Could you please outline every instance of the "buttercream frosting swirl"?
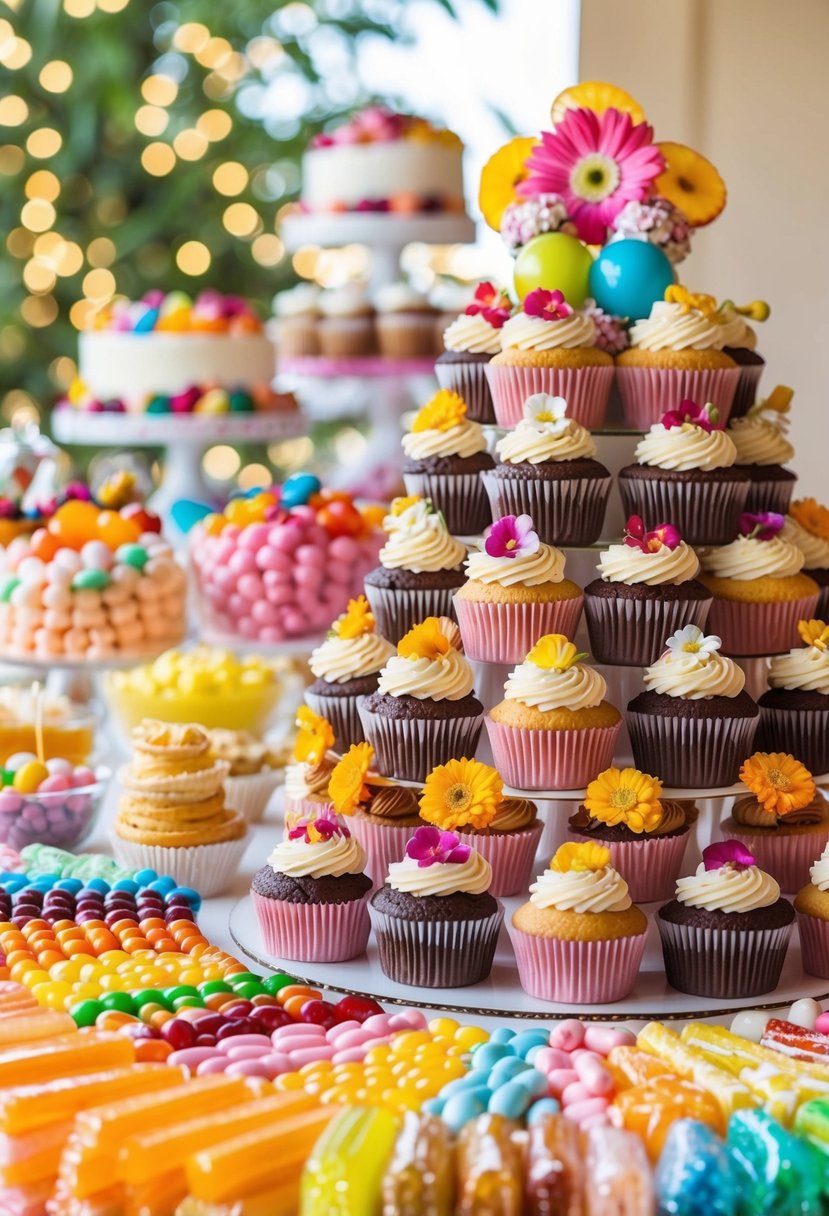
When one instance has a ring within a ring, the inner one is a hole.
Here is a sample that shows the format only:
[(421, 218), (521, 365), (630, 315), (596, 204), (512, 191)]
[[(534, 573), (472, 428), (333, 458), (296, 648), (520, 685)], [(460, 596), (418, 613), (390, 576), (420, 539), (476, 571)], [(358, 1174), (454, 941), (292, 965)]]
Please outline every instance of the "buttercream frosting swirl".
[(829, 650), (810, 645), (793, 649), (786, 654), (772, 657), (768, 677), (769, 686), (774, 689), (813, 691), (829, 696)]
[(723, 346), (725, 347), (755, 350), (757, 345), (757, 335), (755, 330), (749, 325), (741, 314), (730, 308), (720, 309), (719, 324), (722, 332)]
[(408, 525), (400, 526), (398, 520), (379, 554), (380, 563), (387, 569), (403, 569), (416, 573), (441, 571), (459, 567), (466, 555), (466, 547), (449, 533), (443, 517), (435, 512), (425, 511), (412, 519)]
[(646, 669), (643, 677), (646, 688), (650, 691), (673, 697), (695, 700), (716, 696), (735, 697), (744, 689), (745, 674), (733, 660), (718, 653), (695, 653), (666, 651), (657, 661)]
[(806, 529), (790, 516), (786, 515), (780, 535), (781, 539), (797, 546), (805, 556), (804, 564), (806, 569), (820, 569), (829, 568), (829, 540), (816, 536)]
[(453, 456), (468, 457), (486, 450), (487, 444), (482, 428), (478, 423), (467, 419), (461, 423), (445, 430), (427, 429), (406, 434), (402, 441), (403, 450), (408, 457), (415, 460), (421, 460), (431, 457), (446, 457)]
[(814, 799), (807, 806), (779, 815), (773, 811), (768, 811), (753, 795), (746, 795), (736, 799), (732, 809), (732, 817), (740, 826), (773, 829), (781, 822), (791, 827), (804, 826), (821, 823), (823, 817), (822, 800)]
[(765, 465), (782, 465), (794, 458), (794, 448), (776, 425), (758, 418), (743, 417), (731, 420), (727, 432), (736, 447), (738, 464)]
[(710, 911), (718, 911), (730, 913), (745, 913), (772, 905), (780, 898), (780, 887), (774, 879), (756, 866), (736, 867), (729, 863), (713, 870), (706, 870), (704, 863), (700, 863), (694, 875), (679, 879), (676, 884), (676, 899), (686, 905)]
[(563, 580), (566, 560), (565, 555), (553, 546), (541, 543), (534, 553), (520, 553), (514, 557), (491, 556), (482, 548), (471, 552), (466, 559), (465, 568), (469, 579), (488, 584), (496, 584), (503, 587), (518, 586), (537, 586), (548, 583), (558, 583)]
[(445, 350), (457, 353), (488, 354), (493, 356), (501, 350), (501, 331), (490, 324), (482, 314), (470, 315), (463, 313), (445, 329), (443, 336)]
[(426, 657), (409, 658), (393, 655), (380, 673), (378, 681), (378, 691), (382, 694), (393, 696), (410, 696), (418, 699), (445, 700), (459, 700), (471, 694), (474, 687), (474, 676), (468, 663), (456, 650), (450, 649), (447, 653), (434, 659)]
[(598, 569), (604, 581), (616, 583), (654, 585), (677, 585), (694, 579), (699, 571), (699, 561), (693, 548), (682, 540), (673, 550), (663, 543), (658, 549), (645, 551), (637, 547), (621, 544), (612, 545), (600, 553)]
[(630, 908), (632, 904), (627, 883), (615, 869), (609, 866), (597, 870), (557, 872), (550, 869), (545, 870), (530, 887), (530, 903), (541, 909), (552, 909), (582, 913), (622, 912)]
[(430, 865), (421, 867), (415, 859), (406, 857), (399, 862), (390, 864), (387, 883), (392, 889), (419, 897), (448, 896), (458, 893), (477, 895), (487, 892), (491, 884), (492, 876), (491, 866), (474, 848), (466, 862), (456, 863), (436, 862)]
[(339, 877), (346, 874), (362, 874), (366, 861), (365, 852), (353, 836), (334, 835), (327, 840), (308, 843), (301, 837), (293, 839), (285, 839), (278, 843), (269, 856), (268, 863), (275, 872), (294, 877)]
[(394, 652), (394, 648), (386, 639), (375, 633), (365, 633), (353, 638), (329, 637), (313, 651), (309, 659), (309, 666), (314, 676), (330, 683), (342, 683), (378, 672)]
[(537, 820), (537, 812), (535, 804), (527, 798), (505, 797), (499, 804), (489, 826), (489, 830), (501, 832), (512, 832), (522, 830), (533, 826)]
[(766, 577), (784, 578), (796, 575), (802, 569), (805, 560), (802, 551), (796, 546), (778, 536), (765, 541), (756, 537), (738, 536), (735, 540), (726, 545), (707, 550), (702, 556), (702, 566), (706, 572), (716, 577), (745, 581)]
[(576, 311), (564, 319), (550, 320), (528, 315), (522, 311), (507, 320), (501, 330), (501, 350), (518, 349), (528, 351), (541, 351), (559, 348), (582, 348), (595, 346), (597, 333), (595, 324), (591, 318)]
[(526, 659), (510, 673), (505, 684), (505, 699), (516, 701), (544, 712), (564, 708), (575, 711), (598, 706), (604, 699), (607, 688), (604, 678), (594, 669), (577, 662), (565, 670), (540, 667)]
[(810, 868), (810, 876), (812, 884), (820, 890), (823, 891), (829, 890), (829, 844), (824, 849), (821, 855)]
[(678, 471), (719, 469), (732, 466), (737, 461), (737, 449), (732, 439), (725, 431), (716, 429), (709, 432), (691, 422), (684, 422), (680, 426), (666, 427), (661, 422), (653, 425), (640, 441), (635, 450), (635, 458), (638, 464)]
[(317, 797), (324, 801), (328, 801), (327, 792), (333, 764), (324, 759), (320, 764), (312, 765), (302, 762), (295, 762), (286, 766), (284, 787), (286, 796), (298, 800), (309, 797)]
[(368, 815), (392, 821), (399, 819), (419, 816), (418, 796), (416, 791), (410, 787), (390, 786), (371, 787), (371, 797), (367, 810)]
[(563, 461), (595, 457), (596, 445), (589, 431), (571, 418), (564, 428), (557, 424), (549, 425), (523, 419), (496, 443), (495, 451), (501, 461), (508, 464), (525, 463), (537, 464), (547, 461)]
[(679, 303), (656, 301), (652, 306), (650, 316), (635, 323), (630, 330), (630, 346), (649, 351), (674, 350), (720, 350), (724, 344), (724, 327), (695, 308), (688, 309)]

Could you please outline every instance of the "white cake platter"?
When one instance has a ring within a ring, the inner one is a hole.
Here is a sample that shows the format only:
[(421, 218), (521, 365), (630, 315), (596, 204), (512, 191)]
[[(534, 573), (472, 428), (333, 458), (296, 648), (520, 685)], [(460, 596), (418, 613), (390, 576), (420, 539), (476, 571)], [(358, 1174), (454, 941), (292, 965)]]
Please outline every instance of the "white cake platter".
[[(684, 1021), (728, 1018), (745, 1009), (783, 1009), (804, 996), (823, 1002), (829, 998), (829, 980), (808, 976), (802, 970), (799, 944), (795, 928), (780, 983), (774, 992), (747, 999), (710, 999), (679, 993), (666, 984), (658, 931), (653, 921), (649, 926), (646, 950), (636, 987), (629, 997), (609, 1005), (583, 1006), (545, 1002), (526, 994), (519, 984), (513, 953), (506, 928), (502, 928), (492, 972), (484, 982), (467, 988), (427, 989), (398, 984), (388, 979), (381, 970), (377, 947), (372, 937), (365, 955), (345, 963), (302, 963), (270, 955), (263, 945), (251, 897), (246, 895), (233, 908), (228, 926), (235, 945), (257, 965), (269, 971), (285, 972), (314, 987), (370, 997), (386, 1004), (396, 1004), (464, 1015), (533, 1020), (567, 1017), (606, 1021)], [(503, 899), (506, 923), (523, 899)], [(646, 905), (646, 911), (655, 911), (658, 905)]]
[(404, 216), (399, 213), (373, 212), (298, 213), (285, 218), (281, 225), (281, 235), (289, 252), (293, 252), (305, 245), (316, 245), (325, 248), (334, 248), (349, 244), (364, 244), (374, 248), (381, 246), (400, 248), (415, 242), (433, 245), (470, 243), (475, 240), (476, 230), (474, 222), (465, 214), (435, 212)]
[(328, 379), (354, 378), (359, 379), (398, 379), (402, 377), (434, 376), (435, 357), (407, 358), (389, 358), (377, 355), (363, 357), (343, 358), (331, 358), (323, 356), (305, 356), (283, 357), (278, 360), (277, 373), (289, 376)]

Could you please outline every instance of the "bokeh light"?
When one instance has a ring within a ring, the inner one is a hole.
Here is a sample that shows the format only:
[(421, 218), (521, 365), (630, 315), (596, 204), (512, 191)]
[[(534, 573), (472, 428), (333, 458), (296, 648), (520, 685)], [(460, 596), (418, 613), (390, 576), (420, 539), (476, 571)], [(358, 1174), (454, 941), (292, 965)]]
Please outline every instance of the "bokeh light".
[(26, 142), (26, 148), (30, 156), (39, 159), (47, 159), (57, 154), (62, 145), (62, 137), (56, 129), (44, 127), (31, 132)]
[(28, 105), (22, 97), (12, 94), (0, 98), (0, 125), (9, 126), (19, 126), (27, 120), (29, 113)]
[(248, 184), (249, 176), (245, 167), (237, 161), (227, 161), (218, 166), (214, 172), (212, 180), (214, 187), (218, 193), (227, 196), (234, 196), (243, 192)]
[(155, 74), (148, 77), (142, 82), (141, 89), (142, 96), (147, 103), (157, 106), (168, 106), (174, 102), (178, 93), (178, 85), (174, 80), (167, 76)]
[(146, 172), (154, 176), (165, 176), (172, 171), (176, 163), (176, 155), (170, 146), (162, 142), (155, 142), (148, 145), (141, 154), (141, 163)]
[(103, 268), (97, 268), (86, 274), (83, 280), (82, 287), (85, 296), (89, 299), (99, 303), (104, 302), (111, 298), (116, 288), (116, 279), (110, 270)]
[(184, 243), (176, 253), (176, 264), (183, 273), (193, 276), (203, 275), (209, 268), (211, 263), (211, 255), (207, 246), (200, 241), (192, 240)]
[(146, 136), (158, 136), (164, 132), (169, 122), (169, 115), (165, 109), (159, 106), (151, 105), (143, 105), (136, 112), (134, 121), (137, 129)]
[(237, 237), (251, 237), (262, 225), (262, 220), (255, 208), (250, 203), (237, 202), (228, 206), (223, 213), (223, 223), (228, 232)]
[(57, 94), (65, 92), (71, 86), (73, 79), (73, 72), (71, 66), (63, 60), (53, 60), (44, 65), (39, 74), (38, 78), (41, 85), (46, 91)]
[(205, 473), (211, 478), (218, 481), (226, 481), (236, 476), (241, 466), (241, 457), (235, 449), (227, 445), (217, 445), (207, 450), (204, 456), (202, 464)]

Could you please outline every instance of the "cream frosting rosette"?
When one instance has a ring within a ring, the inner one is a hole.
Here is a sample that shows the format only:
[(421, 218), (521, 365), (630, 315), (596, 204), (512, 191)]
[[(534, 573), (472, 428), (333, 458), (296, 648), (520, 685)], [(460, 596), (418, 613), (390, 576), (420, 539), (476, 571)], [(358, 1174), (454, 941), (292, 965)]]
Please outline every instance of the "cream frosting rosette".
[(737, 449), (732, 438), (725, 431), (718, 429), (706, 429), (688, 420), (680, 425), (666, 426), (661, 422), (654, 424), (638, 444), (635, 450), (635, 459), (638, 464), (675, 471), (709, 470), (731, 467), (737, 461)]
[(560, 461), (595, 458), (596, 445), (589, 431), (575, 420), (566, 417), (567, 403), (564, 398), (541, 393), (531, 396), (525, 401), (522, 420), (496, 444), (495, 453), (503, 463), (541, 463), (547, 461)]
[(501, 350), (515, 349), (540, 352), (556, 349), (586, 348), (595, 346), (597, 333), (595, 324), (591, 318), (583, 313), (573, 311), (567, 316), (549, 319), (529, 315), (522, 311), (507, 320), (501, 331)]
[(664, 543), (657, 548), (645, 550), (622, 543), (613, 545), (600, 553), (597, 569), (605, 581), (624, 584), (665, 585), (677, 585), (694, 579), (700, 570), (699, 560), (693, 548), (681, 540), (673, 549)]
[(268, 863), (275, 872), (293, 877), (310, 877), (315, 879), (363, 873), (367, 858), (361, 846), (344, 828), (339, 828), (329, 837), (317, 840), (305, 839), (309, 834), (320, 833), (313, 822), (305, 827), (304, 834), (278, 842), (268, 858)]
[(736, 463), (755, 465), (784, 465), (794, 457), (794, 448), (777, 425), (758, 417), (746, 416), (731, 420), (727, 433), (734, 444), (737, 452)]
[(604, 678), (597, 671), (577, 661), (585, 656), (576, 651), (574, 644), (561, 635), (547, 635), (533, 647), (524, 662), (515, 667), (506, 680), (504, 688), (505, 700), (512, 700), (544, 712), (566, 708), (574, 711), (596, 707), (603, 701), (607, 688)]
[(379, 558), (381, 565), (388, 569), (404, 569), (416, 573), (433, 572), (458, 568), (468, 552), (466, 547), (449, 533), (442, 515), (434, 510), (429, 500), (415, 499), (397, 515), (393, 514), (384, 518), (384, 527), (388, 534), (388, 540), (380, 551)]
[(714, 912), (735, 913), (746, 913), (773, 905), (780, 897), (780, 887), (774, 879), (755, 864), (744, 865), (727, 862), (715, 869), (707, 868), (705, 860), (698, 866), (694, 875), (676, 880), (676, 900), (688, 906)]
[(719, 654), (721, 639), (713, 635), (706, 635), (696, 626), (690, 624), (667, 640), (667, 649), (657, 662), (647, 668), (643, 677), (646, 689), (660, 694), (693, 700), (716, 696), (735, 697), (742, 693), (745, 683), (745, 674), (734, 661)]
[(765, 577), (784, 578), (798, 574), (805, 564), (804, 553), (794, 545), (777, 535), (765, 540), (759, 537), (742, 535), (727, 545), (708, 550), (702, 554), (702, 565), (705, 572), (715, 577), (746, 581)]
[(474, 688), (474, 676), (466, 660), (455, 649), (449, 649), (447, 653), (433, 658), (425, 656), (414, 657), (392, 656), (380, 673), (378, 680), (378, 693), (391, 696), (410, 696), (420, 699), (445, 700), (459, 700), (471, 694)]
[(812, 884), (821, 891), (825, 891), (829, 890), (829, 844), (824, 849), (821, 855), (810, 868), (810, 879)]
[(790, 691), (812, 691), (829, 696), (829, 627), (822, 620), (800, 621), (798, 628), (805, 645), (791, 649), (788, 653), (772, 657), (768, 677), (769, 686), (773, 689), (784, 689)]
[[(662, 300), (653, 303), (649, 317), (635, 322), (630, 331), (630, 347), (653, 352), (668, 350), (721, 350), (724, 344), (724, 326), (718, 323), (715, 313), (709, 316), (699, 308), (682, 303)], [(711, 297), (697, 297), (703, 302)]]
[(516, 586), (532, 587), (552, 582), (557, 583), (563, 580), (566, 560), (565, 555), (555, 547), (540, 542), (534, 552), (520, 552), (515, 556), (492, 556), (486, 552), (482, 541), (482, 548), (471, 552), (466, 559), (465, 567), (468, 579), (488, 584), (496, 584), (503, 587)]
[(492, 880), (491, 865), (475, 850), (470, 848), (467, 860), (462, 862), (437, 862), (423, 867), (418, 860), (409, 856), (389, 866), (387, 883), (392, 889), (418, 897), (447, 896), (459, 893), (478, 895), (488, 891)]
[(804, 565), (806, 569), (822, 569), (829, 568), (829, 539), (816, 535), (801, 525), (790, 513), (785, 518), (780, 535), (780, 539), (796, 546), (804, 554)]
[(394, 652), (394, 647), (385, 639), (375, 632), (375, 621), (365, 596), (361, 596), (349, 601), (346, 611), (336, 619), (326, 640), (310, 654), (309, 666), (314, 676), (329, 683), (341, 683), (373, 674), (379, 671)]
[(463, 313), (444, 330), (443, 339), (446, 350), (455, 353), (483, 354), (494, 355), (501, 351), (501, 330), (493, 325), (481, 314), (471, 315)]

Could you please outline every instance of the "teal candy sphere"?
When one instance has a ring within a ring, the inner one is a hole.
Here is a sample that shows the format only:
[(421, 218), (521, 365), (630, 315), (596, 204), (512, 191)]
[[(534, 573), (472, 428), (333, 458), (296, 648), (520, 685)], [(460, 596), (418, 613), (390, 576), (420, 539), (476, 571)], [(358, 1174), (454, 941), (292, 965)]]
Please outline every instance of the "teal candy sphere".
[(307, 504), (310, 498), (321, 490), (321, 483), (319, 478), (312, 474), (306, 473), (297, 473), (288, 478), (283, 484), (280, 502), (285, 509)]
[(588, 280), (593, 259), (586, 245), (577, 238), (564, 233), (546, 233), (535, 237), (522, 247), (515, 260), (514, 281), (517, 294), (522, 301), (528, 293), (538, 288), (561, 291), (570, 305), (575, 308), (581, 308), (589, 294)]
[(675, 281), (673, 267), (663, 251), (649, 242), (631, 239), (612, 242), (603, 248), (592, 265), (589, 274), (589, 293), (599, 306), (607, 312), (634, 321), (649, 316), (653, 303), (663, 298), (665, 289)]

